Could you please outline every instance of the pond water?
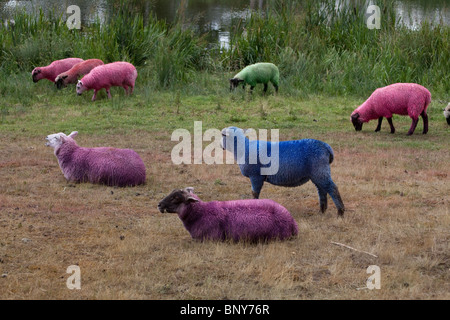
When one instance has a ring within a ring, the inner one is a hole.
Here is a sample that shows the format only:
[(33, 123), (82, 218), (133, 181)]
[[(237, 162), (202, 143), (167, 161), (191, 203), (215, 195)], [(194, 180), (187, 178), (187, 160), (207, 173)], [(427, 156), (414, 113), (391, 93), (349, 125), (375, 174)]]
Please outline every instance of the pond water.
[[(245, 18), (251, 10), (264, 9), (265, 3), (271, 0), (155, 0), (151, 1), (134, 0), (130, 2), (147, 17), (151, 12), (156, 13), (157, 17), (171, 22), (175, 19), (177, 10), (182, 10), (184, 18), (194, 25), (201, 32), (209, 31), (212, 39), (219, 41), (223, 47), (227, 47), (230, 28), (233, 18)], [(107, 21), (108, 17), (112, 16), (118, 1), (114, 0), (101, 0), (97, 1), (79, 0), (46, 0), (10, 1), (0, 0), (0, 21), (11, 19), (15, 9), (22, 8), (29, 12), (38, 11), (41, 7), (44, 12), (54, 11), (58, 14), (65, 14), (69, 5), (78, 5), (81, 11), (82, 23), (88, 23), (98, 18), (102, 21)], [(401, 22), (409, 28), (414, 29), (426, 20), (434, 24), (450, 24), (450, 1), (446, 0), (396, 0), (395, 5), (396, 13)], [(359, 0), (346, 0), (345, 4), (351, 5)], [(373, 1), (364, 1), (369, 5)]]

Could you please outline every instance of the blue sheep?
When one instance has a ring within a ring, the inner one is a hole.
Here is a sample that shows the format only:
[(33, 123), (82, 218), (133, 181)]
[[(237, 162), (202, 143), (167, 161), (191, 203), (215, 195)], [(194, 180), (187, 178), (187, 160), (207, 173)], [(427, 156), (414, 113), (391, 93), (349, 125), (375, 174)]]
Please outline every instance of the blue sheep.
[[(232, 152), (239, 165), (242, 174), (250, 179), (252, 187), (252, 193), (254, 198), (258, 199), (264, 182), (268, 182), (276, 186), (294, 187), (299, 186), (311, 180), (315, 185), (318, 191), (320, 203), (320, 209), (323, 214), (327, 208), (327, 193), (331, 196), (338, 210), (338, 215), (343, 216), (345, 208), (337, 187), (331, 178), (330, 165), (334, 158), (333, 150), (329, 145), (319, 140), (307, 139), (277, 142), (250, 140), (245, 136), (244, 130), (236, 127), (229, 127), (222, 130), (222, 148)], [(266, 173), (270, 166), (277, 168), (275, 172)], [(253, 152), (257, 154), (256, 158)]]

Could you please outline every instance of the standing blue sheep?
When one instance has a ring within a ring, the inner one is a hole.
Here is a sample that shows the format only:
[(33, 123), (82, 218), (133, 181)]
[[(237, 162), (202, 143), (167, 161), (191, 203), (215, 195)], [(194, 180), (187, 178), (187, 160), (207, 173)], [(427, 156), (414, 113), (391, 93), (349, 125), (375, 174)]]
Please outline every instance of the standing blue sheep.
[[(333, 150), (329, 145), (319, 140), (307, 139), (277, 142), (273, 142), (254, 140), (249, 140), (242, 129), (235, 127), (229, 127), (222, 130), (222, 148), (232, 152), (238, 163), (242, 174), (251, 180), (253, 198), (258, 198), (265, 181), (277, 186), (294, 187), (299, 186), (311, 180), (315, 185), (318, 191), (320, 203), (320, 209), (323, 214), (327, 208), (327, 193), (331, 196), (338, 210), (339, 217), (344, 214), (345, 208), (337, 187), (331, 178), (330, 165), (334, 158)], [(278, 172), (265, 173), (264, 170), (272, 166), (276, 168)], [(260, 160), (270, 158), (270, 162)], [(252, 152), (256, 152), (256, 157)]]
[(228, 81), (230, 81), (230, 91), (234, 90), (242, 81), (244, 90), (247, 83), (251, 86), (251, 93), (257, 83), (264, 83), (264, 93), (266, 92), (268, 87), (268, 83), (271, 82), (274, 86), (276, 92), (278, 92), (279, 80), (279, 72), (278, 67), (271, 63), (255, 63), (257, 64), (250, 65), (246, 67), (232, 78)]

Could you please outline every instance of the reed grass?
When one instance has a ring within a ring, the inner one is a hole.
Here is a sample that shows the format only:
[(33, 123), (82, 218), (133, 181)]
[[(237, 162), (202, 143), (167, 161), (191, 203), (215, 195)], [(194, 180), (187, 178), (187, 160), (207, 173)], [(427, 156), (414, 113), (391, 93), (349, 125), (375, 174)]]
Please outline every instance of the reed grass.
[[(213, 74), (232, 74), (246, 65), (260, 61), (270, 61), (280, 66), (283, 92), (294, 96), (310, 94), (347, 95), (366, 96), (376, 88), (395, 82), (417, 82), (431, 89), (433, 93), (447, 98), (450, 87), (448, 73), (450, 68), (449, 27), (441, 24), (433, 25), (425, 22), (416, 30), (409, 29), (399, 23), (394, 12), (393, 1), (376, 1), (381, 9), (381, 30), (367, 29), (365, 5), (360, 4), (350, 5), (343, 1), (306, 1), (276, 0), (268, 3), (263, 11), (255, 11), (245, 18), (236, 18), (232, 24), (229, 49), (220, 48), (220, 43), (207, 44), (206, 34), (200, 34), (188, 23), (183, 10), (178, 10), (179, 17), (172, 24), (159, 20), (153, 15), (144, 18), (140, 12), (133, 9), (133, 2), (120, 2), (115, 15), (104, 22), (98, 20), (78, 30), (68, 30), (64, 18), (53, 13), (46, 15), (41, 11), (35, 14), (17, 12), (14, 17), (15, 24), (0, 25), (0, 67), (3, 74), (30, 72), (35, 66), (46, 65), (55, 60), (73, 56), (102, 59), (106, 62), (125, 60), (137, 65), (141, 75), (139, 82), (154, 88), (176, 88), (197, 83), (196, 72), (206, 72)], [(211, 84), (205, 83), (210, 91), (218, 91)]]

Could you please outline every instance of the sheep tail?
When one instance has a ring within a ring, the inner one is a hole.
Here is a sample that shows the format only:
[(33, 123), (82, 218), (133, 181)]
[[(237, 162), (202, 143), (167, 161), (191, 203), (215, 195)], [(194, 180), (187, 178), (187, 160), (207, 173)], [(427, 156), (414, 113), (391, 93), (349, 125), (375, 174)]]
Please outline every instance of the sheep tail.
[(327, 150), (329, 153), (329, 164), (331, 164), (333, 162), (334, 158), (334, 154), (333, 150), (330, 145), (329, 145), (325, 143), (325, 145), (327, 149)]

